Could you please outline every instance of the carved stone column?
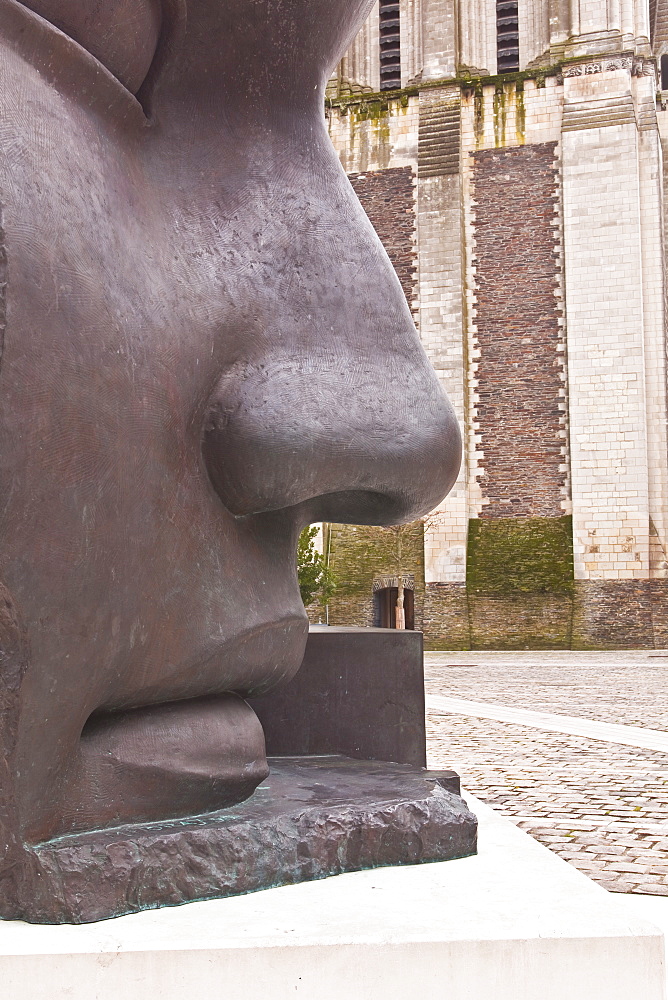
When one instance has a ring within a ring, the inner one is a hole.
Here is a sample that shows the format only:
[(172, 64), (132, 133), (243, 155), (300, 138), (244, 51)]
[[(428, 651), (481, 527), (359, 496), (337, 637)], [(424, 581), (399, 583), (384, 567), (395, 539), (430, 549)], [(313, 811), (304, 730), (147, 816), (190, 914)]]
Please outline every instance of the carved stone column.
[(420, 81), (422, 77), (423, 61), (423, 25), (422, 12), (423, 0), (400, 0), (400, 35), (401, 57), (401, 76), (402, 86), (407, 86)]
[(337, 67), (328, 84), (327, 96), (332, 98), (344, 95), (369, 92), (377, 92), (380, 88), (379, 37), (379, 25), (378, 2), (376, 2), (367, 20)]
[(482, 75), (493, 74), (497, 72), (496, 47), (496, 0), (460, 0), (459, 9), (459, 65), (461, 69)]
[(632, 74), (645, 72), (629, 55), (574, 64), (564, 69), (563, 164), (564, 229), (569, 373), (569, 394), (575, 578), (582, 583), (585, 605), (588, 600), (625, 601), (624, 589), (648, 580), (654, 574), (651, 535), (665, 539), (668, 478), (666, 442), (665, 361), (663, 347), (663, 273), (659, 176), (660, 163), (652, 80), (634, 80)]

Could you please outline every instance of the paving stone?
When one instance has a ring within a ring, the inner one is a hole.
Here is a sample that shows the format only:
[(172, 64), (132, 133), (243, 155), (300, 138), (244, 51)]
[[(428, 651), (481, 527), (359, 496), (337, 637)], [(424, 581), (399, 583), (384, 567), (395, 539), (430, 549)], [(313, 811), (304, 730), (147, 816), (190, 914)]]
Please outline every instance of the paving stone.
[[(455, 768), (461, 774), (463, 786), (516, 822), (518, 826), (611, 891), (668, 895), (668, 754), (596, 740), (542, 731), (519, 725), (433, 711), (428, 717), (429, 766)], [(668, 658), (637, 651), (604, 654), (523, 652), (516, 653), (426, 653), (428, 694), (446, 695), (610, 722), (668, 730)]]
[(552, 712), (601, 721), (668, 731), (668, 655), (658, 655), (656, 651), (630, 650), (609, 652), (523, 651), (508, 652), (431, 652), (424, 654), (429, 693), (496, 703), (538, 711)]

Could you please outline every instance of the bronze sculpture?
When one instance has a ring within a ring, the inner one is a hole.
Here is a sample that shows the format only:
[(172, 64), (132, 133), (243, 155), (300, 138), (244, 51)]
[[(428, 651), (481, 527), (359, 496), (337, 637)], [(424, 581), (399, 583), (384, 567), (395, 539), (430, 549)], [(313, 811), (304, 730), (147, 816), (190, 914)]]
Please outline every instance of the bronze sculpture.
[(63, 835), (204, 813), (245, 800), (267, 773), (262, 728), (246, 700), (293, 676), (301, 661), (308, 627), (295, 579), (294, 550), (299, 529), (317, 519), (383, 524), (419, 516), (440, 501), (457, 475), (460, 444), (456, 420), (423, 353), (398, 281), (330, 146), (322, 118), (323, 83), (371, 5), (364, 0), (117, 0), (104, 6), (80, 0), (0, 0), (0, 177), (3, 352), (0, 371), (1, 655), (0, 895), (5, 916), (33, 912), (24, 903), (35, 877), (29, 848)]

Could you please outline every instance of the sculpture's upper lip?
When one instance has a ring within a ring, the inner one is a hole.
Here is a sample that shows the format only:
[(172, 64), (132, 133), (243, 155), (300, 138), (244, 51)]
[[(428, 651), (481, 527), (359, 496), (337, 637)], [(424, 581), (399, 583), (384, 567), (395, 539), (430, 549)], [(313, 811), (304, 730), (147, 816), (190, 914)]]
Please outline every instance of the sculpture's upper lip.
[(303, 658), (308, 630), (308, 620), (305, 612), (290, 610), (281, 616), (249, 625), (228, 638), (212, 637), (198, 659), (175, 667), (170, 672), (154, 678), (142, 678), (136, 674), (126, 677), (123, 684), (108, 696), (99, 707), (99, 712), (131, 708), (140, 708), (165, 702), (180, 701), (211, 695), (233, 692), (246, 696), (263, 694), (281, 682), (289, 680), (298, 670)]

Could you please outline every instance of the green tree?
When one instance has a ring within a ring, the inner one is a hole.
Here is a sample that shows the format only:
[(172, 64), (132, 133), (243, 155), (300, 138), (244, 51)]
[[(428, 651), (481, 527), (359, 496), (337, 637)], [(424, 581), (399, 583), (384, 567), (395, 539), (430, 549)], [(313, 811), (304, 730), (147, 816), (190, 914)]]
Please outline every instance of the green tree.
[(305, 528), (300, 534), (297, 550), (297, 567), (300, 592), (303, 603), (306, 607), (318, 598), (322, 604), (326, 604), (336, 588), (335, 578), (322, 555), (315, 548), (314, 539), (318, 532), (317, 525), (312, 525)]

